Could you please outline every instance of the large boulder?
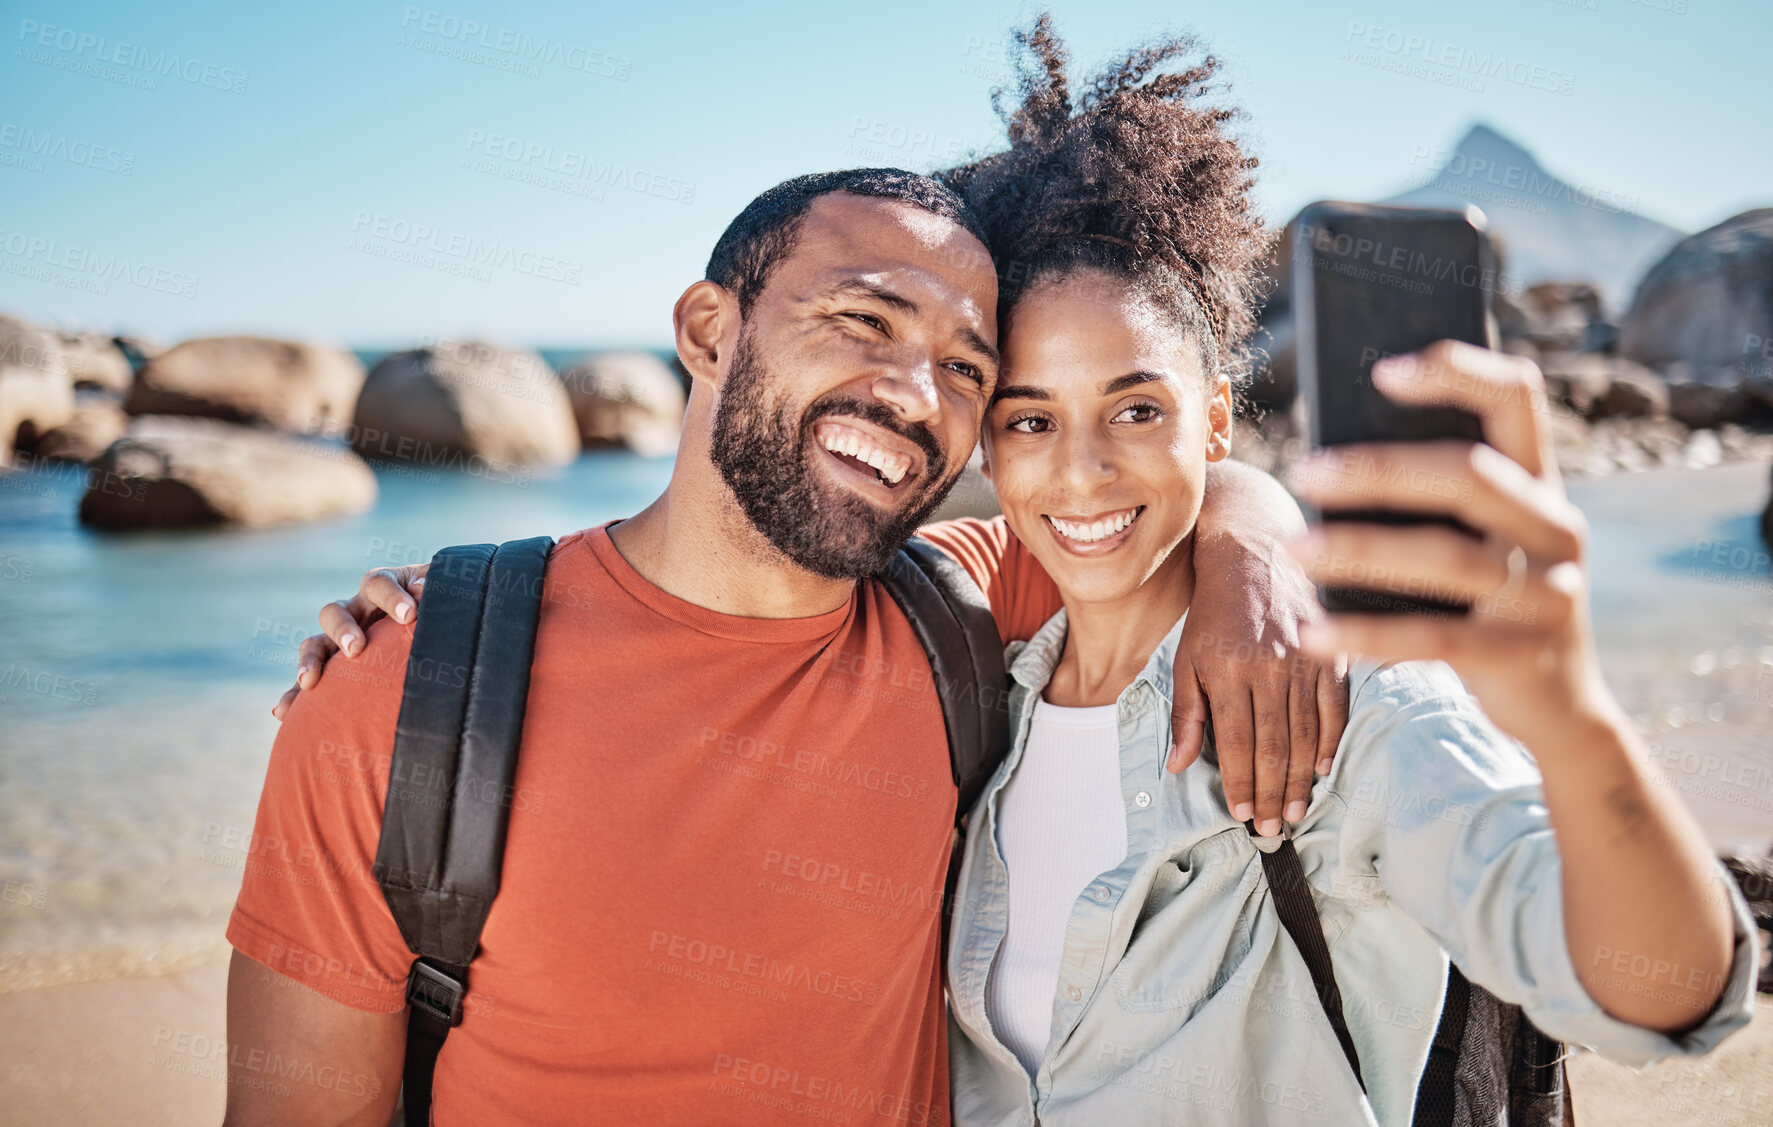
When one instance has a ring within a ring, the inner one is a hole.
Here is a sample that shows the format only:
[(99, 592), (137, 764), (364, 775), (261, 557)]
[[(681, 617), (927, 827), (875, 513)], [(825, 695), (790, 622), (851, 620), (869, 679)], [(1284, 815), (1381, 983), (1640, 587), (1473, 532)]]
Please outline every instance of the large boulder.
[(685, 389), (675, 373), (658, 357), (648, 353), (626, 352), (596, 355), (571, 367), (560, 376), (569, 394), (582, 444), (587, 447), (623, 446), (646, 455), (664, 455), (675, 450), (686, 404)]
[(1596, 406), (1607, 394), (1612, 384), (1613, 368), (1609, 358), (1595, 353), (1553, 352), (1543, 356), (1540, 363), (1547, 391), (1552, 400), (1583, 416), (1593, 415)]
[(1708, 383), (1699, 379), (1669, 379), (1668, 384), (1668, 416), (1693, 428), (1714, 427), (1736, 421), (1748, 412), (1754, 402), (1739, 383)]
[(126, 435), (110, 446), (94, 464), (78, 515), (84, 524), (109, 529), (189, 527), (215, 524), (258, 527), (321, 519), (364, 511), (374, 504), (377, 488), (374, 474), (363, 460), (341, 447), (258, 428), (201, 418), (149, 416), (135, 419)]
[(347, 351), (303, 343), (254, 337), (217, 337), (186, 341), (148, 360), (136, 377), (124, 407), (132, 415), (193, 415), (271, 427), (300, 434), (337, 434), (349, 420), (365, 375), (361, 363)]
[(1577, 282), (1544, 282), (1528, 288), (1520, 297), (1520, 310), (1525, 316), (1525, 323), (1517, 332), (1543, 350), (1584, 350), (1593, 348), (1599, 331), (1592, 326), (1603, 323), (1601, 296), (1594, 285)]
[(353, 447), (366, 457), (404, 460), (503, 475), (515, 467), (560, 465), (572, 461), (581, 449), (578, 428), (566, 388), (544, 359), (532, 351), (503, 349), (483, 342), (443, 342), (436, 346), (392, 354), (377, 364), (368, 376), (357, 403), (351, 436)]
[(64, 358), (68, 374), (77, 389), (94, 389), (122, 394), (130, 390), (134, 376), (134, 367), (114, 338), (106, 334), (83, 332), (60, 334), (59, 346)]
[(44, 433), (71, 420), (75, 407), (74, 389), (56, 336), (15, 318), (0, 316), (0, 472), (12, 466), (15, 450), (31, 451)]
[(130, 418), (113, 398), (83, 392), (78, 396), (74, 413), (70, 421), (46, 431), (36, 444), (35, 455), (40, 458), (83, 463), (93, 462), (128, 431)]
[(1681, 241), (1647, 274), (1639, 286), (1622, 329), (1620, 353), (1659, 369), (1680, 361), (1699, 371), (1733, 369), (1746, 384), (1773, 384), (1773, 207), (1746, 212)]
[(1627, 360), (1610, 358), (1610, 382), (1608, 388), (1592, 406), (1596, 417), (1639, 417), (1660, 418), (1668, 415), (1669, 394), (1661, 379), (1648, 369)]
[(1773, 495), (1771, 495), (1761, 518), (1761, 531), (1764, 542), (1773, 548)]

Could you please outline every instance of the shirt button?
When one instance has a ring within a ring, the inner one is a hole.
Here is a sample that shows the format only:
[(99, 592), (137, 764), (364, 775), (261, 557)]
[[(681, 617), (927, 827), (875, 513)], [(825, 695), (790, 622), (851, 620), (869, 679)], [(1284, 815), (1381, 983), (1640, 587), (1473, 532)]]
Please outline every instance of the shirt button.
[(1152, 796), (1146, 791), (1142, 790), (1136, 794), (1134, 800), (1136, 805), (1141, 808), (1150, 807), (1152, 800)]
[(1092, 889), (1091, 894), (1094, 899), (1099, 902), (1106, 902), (1111, 896), (1110, 890), (1106, 886), (1098, 885)]
[(1081, 991), (1076, 986), (1072, 987), (1068, 987), (1066, 993), (1069, 1000), (1073, 1002), (1081, 1001)]

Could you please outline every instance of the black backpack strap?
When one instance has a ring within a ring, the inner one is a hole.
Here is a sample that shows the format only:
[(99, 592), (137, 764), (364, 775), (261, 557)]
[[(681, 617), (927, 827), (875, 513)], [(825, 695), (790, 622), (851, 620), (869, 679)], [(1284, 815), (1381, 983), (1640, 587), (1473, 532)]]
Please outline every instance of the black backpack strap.
[(1007, 752), (1009, 742), (1006, 673), (1002, 643), (987, 598), (961, 564), (927, 540), (913, 536), (880, 577), (911, 624), (930, 661), (947, 731), (952, 777), (959, 792), (956, 819), (964, 817)]
[(1345, 1021), (1340, 992), (1333, 973), (1329, 949), (1322, 930), (1321, 922), (1298, 856), (1291, 840), (1283, 838), (1273, 850), (1258, 849), (1281, 924), (1304, 959), (1326, 1015), (1353, 1073), (1365, 1092), (1365, 1087), (1357, 1052)]
[(1428, 1059), (1420, 1080), (1412, 1121), (1413, 1127), (1450, 1127), (1454, 1123), (1456, 1100), (1456, 1072), (1470, 1011), (1471, 986), (1457, 966), (1449, 963), (1449, 976), (1440, 1020), (1430, 1048)]
[(374, 873), (414, 960), (406, 996), (410, 1007), (403, 1087), (408, 1124), (428, 1124), (434, 1065), (450, 1029), (461, 1022), (469, 969), (499, 883), (546, 564), (553, 540), (539, 537), (495, 546), (488, 544), (444, 548), (432, 562), (408, 661)]

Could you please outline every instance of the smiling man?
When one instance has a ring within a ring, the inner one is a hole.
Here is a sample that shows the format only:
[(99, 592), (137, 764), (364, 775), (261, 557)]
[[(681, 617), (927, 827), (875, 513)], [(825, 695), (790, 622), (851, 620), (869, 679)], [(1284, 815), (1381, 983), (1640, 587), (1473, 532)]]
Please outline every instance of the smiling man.
[[(472, 964), (468, 1011), (438, 1060), (432, 1121), (442, 1124), (613, 1122), (764, 1124), (801, 1116), (933, 1125), (949, 1121), (939, 914), (956, 800), (939, 702), (913, 628), (875, 575), (938, 505), (968, 459), (997, 376), (994, 263), (960, 199), (929, 177), (880, 168), (797, 178), (762, 195), (734, 221), (674, 310), (676, 347), (694, 382), (670, 486), (635, 517), (566, 536), (549, 557), (500, 892)], [(388, 1123), (401, 1077), (410, 953), (372, 875), (412, 626), (381, 620), (348, 664), (294, 701), (273, 750), (255, 832), (255, 850), (231, 924), (229, 1123)], [(1238, 531), (1203, 538), (1202, 592), (1217, 575), (1227, 609), (1210, 644), (1257, 642), (1246, 616), (1249, 543), (1265, 544), (1264, 574), (1297, 513), (1266, 477), (1216, 478), (1203, 522), (1239, 508)], [(985, 586), (1004, 638), (1027, 638), (1059, 605), (1051, 582), (999, 523), (961, 522), (925, 530)], [(1248, 730), (1253, 665), (1244, 665), (1232, 692)], [(1305, 764), (1317, 760), (1316, 704), (1305, 694), (1312, 721), (1299, 739)], [(1291, 625), (1300, 599), (1267, 612)]]

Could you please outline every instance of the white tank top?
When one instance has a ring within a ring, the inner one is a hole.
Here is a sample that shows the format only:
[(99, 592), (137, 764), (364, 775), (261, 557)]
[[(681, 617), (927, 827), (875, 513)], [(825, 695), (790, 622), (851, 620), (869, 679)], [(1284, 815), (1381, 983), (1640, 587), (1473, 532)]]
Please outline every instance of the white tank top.
[(986, 1009), (993, 1031), (1035, 1077), (1049, 1043), (1061, 956), (1071, 908), (1093, 880), (1122, 863), (1127, 853), (1126, 816), (1121, 786), (1116, 705), (1066, 709), (1038, 700), (1024, 752), (1010, 780), (1000, 793), (996, 829), (997, 844), (1008, 869), (1008, 928), (987, 982)]

